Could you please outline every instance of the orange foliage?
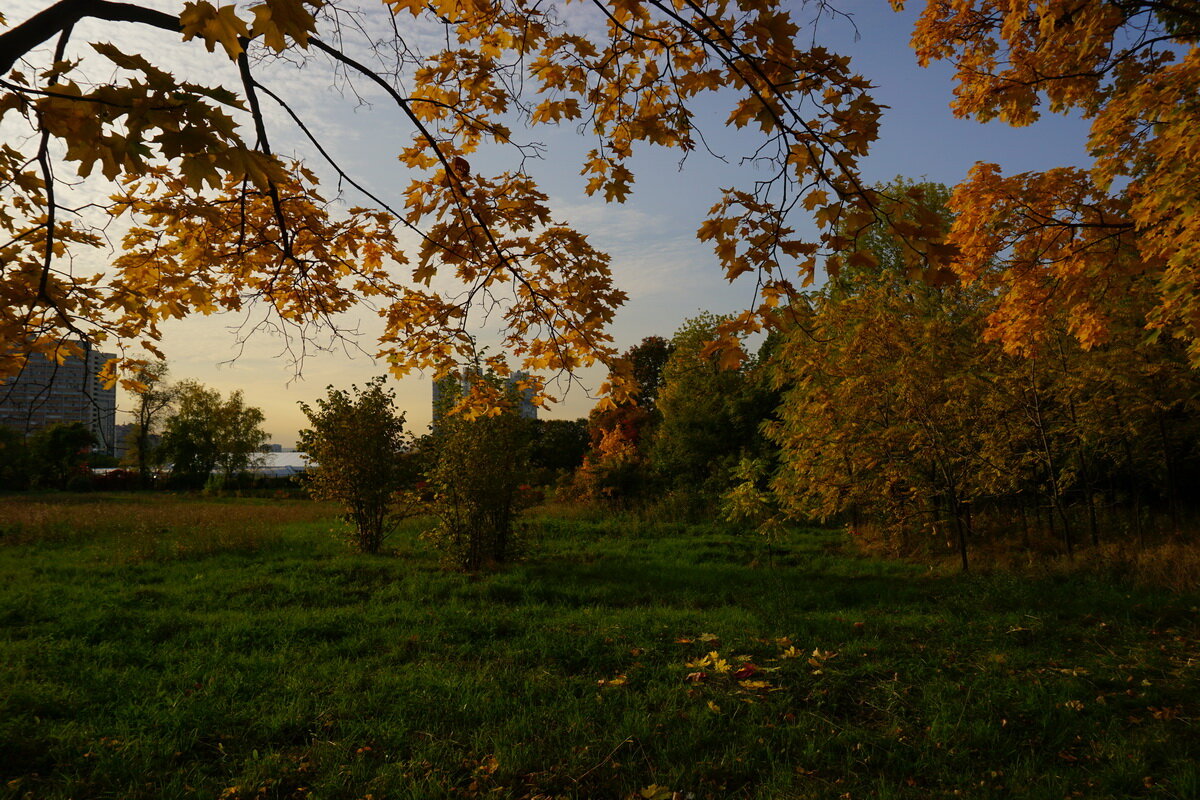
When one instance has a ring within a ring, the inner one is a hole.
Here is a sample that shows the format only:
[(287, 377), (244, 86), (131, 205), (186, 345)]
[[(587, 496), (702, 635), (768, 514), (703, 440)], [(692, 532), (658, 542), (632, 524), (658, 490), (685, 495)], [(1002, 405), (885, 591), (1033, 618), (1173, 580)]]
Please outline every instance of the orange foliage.
[(991, 318), (992, 332), (1013, 349), (1027, 349), (1040, 340), (1057, 311), (1065, 311), (1072, 331), (1086, 347), (1104, 340), (1111, 321), (1105, 307), (1142, 273), (1154, 277), (1158, 297), (1147, 323), (1187, 341), (1192, 362), (1200, 364), (1200, 215), (1194, 213), (1200, 177), (1200, 107), (1193, 101), (1200, 81), (1200, 15), (1192, 5), (1145, 2), (1078, 2), (1067, 0), (929, 0), (912, 37), (920, 63), (949, 59), (957, 67), (954, 113), (983, 120), (998, 118), (1018, 127), (1036, 121), (1044, 107), (1055, 113), (1078, 113), (1091, 122), (1088, 145), (1093, 161), (1091, 171), (1061, 169), (1004, 178), (995, 164), (980, 164), (954, 195), (956, 221), (949, 240), (964, 250), (955, 267), (967, 278), (995, 269), (989, 281), (1006, 293), (1002, 309)]

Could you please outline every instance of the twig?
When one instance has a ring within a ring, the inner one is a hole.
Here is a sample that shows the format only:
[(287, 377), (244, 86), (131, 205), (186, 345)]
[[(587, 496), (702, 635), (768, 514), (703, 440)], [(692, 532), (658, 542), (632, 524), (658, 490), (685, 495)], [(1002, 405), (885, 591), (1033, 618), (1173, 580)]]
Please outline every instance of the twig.
[(602, 759), (582, 774), (577, 778), (572, 779), (577, 785), (586, 777), (601, 766), (611, 760), (618, 750), (625, 745), (633, 741), (633, 737), (629, 736), (617, 745)]

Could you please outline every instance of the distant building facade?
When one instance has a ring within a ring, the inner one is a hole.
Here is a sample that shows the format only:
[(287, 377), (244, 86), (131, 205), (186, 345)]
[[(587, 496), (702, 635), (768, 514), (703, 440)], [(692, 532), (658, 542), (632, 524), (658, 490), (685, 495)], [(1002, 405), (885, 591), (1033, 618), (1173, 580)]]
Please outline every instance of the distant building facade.
[(316, 464), (307, 454), (293, 451), (268, 451), (263, 453), (258, 462), (253, 464), (245, 471), (250, 474), (263, 477), (287, 477), (302, 473)]
[(116, 387), (105, 387), (99, 373), (114, 355), (86, 348), (82, 356), (68, 358), (61, 364), (39, 355), (30, 358), (21, 373), (6, 381), (0, 381), (0, 424), (12, 428), (25, 435), (58, 423), (82, 422), (96, 436), (98, 452), (114, 454), (116, 447)]
[[(115, 426), (114, 442), (112, 455), (119, 459), (129, 458), (135, 451), (137, 446), (135, 441), (137, 426), (132, 423), (123, 423)], [(148, 451), (152, 451), (158, 447), (161, 441), (161, 434), (151, 432), (147, 438)]]
[(130, 439), (134, 434), (136, 426), (130, 423), (116, 425), (114, 429), (114, 446), (112, 454), (119, 459), (125, 458), (132, 450)]
[[(538, 407), (533, 403), (534, 390), (528, 386), (518, 390), (518, 402), (517, 411), (519, 416), (526, 419), (537, 419)], [(522, 371), (518, 371), (512, 374), (506, 382), (506, 386), (513, 387), (519, 382), (529, 378), (529, 374)]]
[[(437, 421), (447, 410), (448, 405), (459, 398), (470, 389), (471, 372), (464, 370), (453, 373), (433, 382), (432, 391), (432, 418), (435, 425)], [(537, 407), (533, 401), (534, 392), (530, 387), (517, 389), (517, 412), (520, 417), (527, 419), (537, 419)], [(516, 385), (529, 377), (528, 373), (519, 371), (511, 374), (504, 382), (505, 389), (516, 389)]]

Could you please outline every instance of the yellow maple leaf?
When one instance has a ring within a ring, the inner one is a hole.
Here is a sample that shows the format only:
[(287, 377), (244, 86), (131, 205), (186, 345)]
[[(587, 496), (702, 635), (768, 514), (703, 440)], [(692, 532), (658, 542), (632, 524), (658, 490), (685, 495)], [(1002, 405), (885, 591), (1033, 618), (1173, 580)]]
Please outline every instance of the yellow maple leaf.
[(188, 2), (180, 14), (180, 28), (185, 42), (197, 36), (202, 38), (208, 51), (213, 52), (217, 43), (223, 47), (231, 60), (235, 60), (244, 50), (240, 41), (241, 37), (249, 37), (250, 32), (245, 22), (237, 16), (236, 6), (228, 5), (217, 8), (205, 0), (198, 2)]
[[(255, 17), (251, 30), (255, 36), (262, 35), (264, 43), (277, 52), (282, 52), (287, 46), (284, 36), (289, 36), (302, 47), (307, 48), (308, 36), (315, 31), (315, 20), (305, 7), (306, 0), (266, 0), (263, 4), (251, 7)], [(312, 4), (319, 6), (319, 0), (312, 0)]]

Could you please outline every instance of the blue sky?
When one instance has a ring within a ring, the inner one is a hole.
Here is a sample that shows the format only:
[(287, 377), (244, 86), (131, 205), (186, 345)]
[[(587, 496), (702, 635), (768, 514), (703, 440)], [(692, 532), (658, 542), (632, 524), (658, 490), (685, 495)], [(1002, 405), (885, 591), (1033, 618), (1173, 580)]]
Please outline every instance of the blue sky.
[[(704, 112), (712, 117), (706, 131), (717, 150), (731, 155), (727, 164), (697, 152), (678, 170), (679, 153), (648, 148), (632, 162), (637, 179), (632, 198), (623, 206), (584, 196), (579, 159), (590, 144), (569, 125), (555, 130), (539, 128), (529, 135), (550, 145), (547, 159), (528, 166), (550, 196), (556, 215), (588, 233), (595, 245), (610, 252), (618, 285), (631, 295), (612, 331), (622, 350), (649, 335), (669, 336), (684, 319), (702, 310), (737, 311), (753, 303), (752, 283), (725, 284), (710, 251), (695, 241), (693, 234), (723, 185), (753, 179), (753, 168), (738, 163), (736, 155), (748, 149), (746, 135), (720, 131), (726, 109), (713, 102)], [(844, 19), (824, 18), (815, 34), (819, 44), (852, 57), (852, 67), (874, 83), (876, 100), (887, 106), (880, 135), (864, 167), (868, 182), (885, 181), (898, 175), (954, 184), (979, 160), (998, 162), (1009, 173), (1087, 162), (1084, 144), (1086, 125), (1078, 119), (1051, 116), (1029, 128), (1014, 129), (996, 121), (986, 125), (954, 118), (948, 106), (953, 94), (952, 71), (946, 64), (919, 69), (908, 42), (919, 1), (899, 15), (884, 0), (842, 0), (835, 5), (852, 16), (859, 35)], [(263, 408), (274, 440), (290, 446), (304, 421), (295, 403), (321, 396), (326, 385), (358, 384), (383, 371), (368, 355), (346, 345), (308, 358), (298, 380), (282, 354), (282, 343), (261, 334), (239, 350), (229, 329), (243, 320), (215, 316), (169, 324), (164, 344), (175, 378), (193, 378), (225, 391), (242, 388), (249, 403)], [(410, 136), (401, 119), (382, 104), (368, 110), (332, 91), (325, 72), (282, 69), (268, 74), (272, 89), (282, 90), (308, 114), (339, 159), (381, 196), (395, 195), (408, 181), (394, 155)], [(423, 433), (429, 421), (430, 380), (417, 376), (394, 384), (412, 429)], [(581, 380), (547, 416), (585, 416), (593, 402), (585, 389), (597, 387), (603, 376), (594, 371), (580, 375)], [(170, 34), (148, 33), (136, 39), (141, 52), (170, 66), (180, 49)], [(223, 73), (200, 47), (192, 47), (178, 70), (202, 70), (206, 79)], [(279, 151), (304, 153), (304, 144), (280, 115), (273, 143)], [(37, 0), (9, 0), (4, 6), (12, 24), (45, 4)], [(802, 38), (814, 36), (809, 22), (814, 4), (796, 5)], [(99, 35), (121, 44), (130, 37), (130, 26), (107, 27)], [(371, 352), (372, 313), (361, 314), (362, 350)], [(172, 0), (154, 0), (153, 4), (169, 11), (182, 5)], [(84, 29), (75, 39), (82, 42), (96, 36)]]

